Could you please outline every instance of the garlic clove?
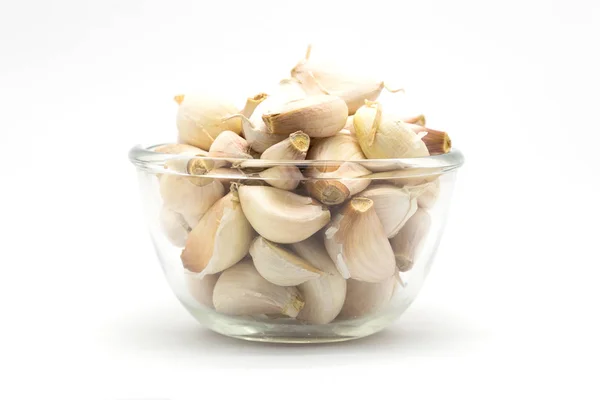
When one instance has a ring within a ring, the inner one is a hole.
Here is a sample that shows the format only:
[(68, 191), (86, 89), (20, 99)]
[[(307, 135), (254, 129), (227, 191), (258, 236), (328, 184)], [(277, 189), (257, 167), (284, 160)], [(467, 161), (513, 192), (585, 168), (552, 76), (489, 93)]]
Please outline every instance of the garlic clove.
[(395, 256), (397, 268), (402, 272), (408, 271), (413, 267), (416, 257), (418, 256), (431, 225), (431, 218), (429, 214), (422, 209), (418, 209), (412, 217), (407, 222), (397, 235), (390, 240), (391, 245)]
[(426, 133), (427, 134), (421, 138), (427, 147), (430, 154), (442, 154), (446, 153), (450, 151), (452, 146), (450, 136), (445, 132), (432, 129), (416, 124), (408, 124), (409, 128), (418, 134)]
[(291, 166), (284, 165), (272, 167), (258, 173), (259, 176), (268, 184), (274, 187), (285, 190), (293, 190), (297, 188), (300, 182), (304, 177), (300, 171), (296, 166)]
[(246, 316), (256, 316), (266, 314), (283, 314), (295, 318), (304, 306), (304, 300), (296, 287), (283, 287), (270, 283), (257, 272), (251, 261), (245, 260), (224, 271), (218, 279), (213, 292), (213, 302), (217, 312), (229, 315)]
[(409, 124), (417, 125), (421, 126), (425, 126), (426, 122), (426, 118), (422, 113), (418, 115), (407, 117), (402, 117), (401, 120), (406, 123)]
[(342, 203), (350, 196), (354, 195), (366, 189), (370, 183), (370, 179), (364, 177), (370, 174), (369, 170), (359, 164), (350, 162), (343, 162), (341, 163), (331, 163), (323, 166), (311, 167), (307, 168), (306, 172), (306, 176), (310, 178), (319, 178), (315, 180), (308, 180), (306, 183), (307, 188), (312, 195), (325, 204), (333, 205)]
[(247, 254), (254, 235), (254, 231), (245, 216), (240, 205), (236, 188), (232, 188), (231, 192), (218, 201), (209, 209), (189, 235), (184, 249), (181, 254), (181, 259), (185, 268), (192, 272), (199, 273), (200, 278), (207, 274), (213, 274), (225, 270), (243, 259)]
[(325, 246), (328, 253), (343, 277), (369, 282), (380, 282), (395, 274), (395, 258), (384, 228), (377, 215), (374, 206), (374, 202), (370, 199), (362, 197), (353, 197), (332, 220), (325, 231)]
[(244, 158), (250, 158), (248, 142), (233, 131), (224, 131), (219, 134), (211, 145), (209, 151), (209, 155), (212, 157), (217, 156), (220, 154), (226, 154), (228, 157), (235, 158), (239, 157)]
[(383, 113), (381, 107), (378, 103), (368, 102), (358, 110), (354, 117), (354, 125), (357, 137), (362, 150), (367, 158), (407, 158), (428, 156), (429, 154), (427, 147), (419, 135), (416, 134), (409, 126), (394, 115)]
[(418, 195), (417, 200), (418, 205), (420, 208), (429, 209), (433, 207), (437, 201), (440, 191), (440, 182), (438, 178), (436, 180), (422, 184), (418, 186), (404, 186), (407, 188), (414, 191), (416, 189), (421, 189)]
[(190, 273), (186, 271), (185, 274), (185, 280), (188, 291), (196, 301), (205, 306), (214, 309), (213, 296), (214, 288), (219, 277), (219, 274), (207, 275), (201, 278), (198, 277), (197, 274)]
[(311, 196), (315, 198), (325, 205), (334, 205), (341, 204), (349, 198), (351, 194), (346, 185), (338, 180), (330, 179), (331, 180), (321, 179), (319, 180), (308, 180), (306, 183), (306, 187)]
[(355, 136), (356, 133), (354, 127), (354, 116), (352, 115), (350, 115), (347, 119), (346, 123), (344, 127), (341, 132)]
[(316, 279), (323, 275), (323, 272), (311, 265), (303, 259), (282, 247), (259, 236), (254, 241), (251, 246), (249, 251), (256, 269), (265, 279), (274, 284), (281, 286), (295, 286), (312, 279)]
[(347, 291), (345, 301), (338, 317), (340, 319), (348, 319), (361, 317), (370, 314), (376, 313), (389, 303), (398, 285), (398, 277), (394, 275), (378, 283), (363, 282), (358, 280), (350, 279), (347, 280)]
[(399, 186), (408, 186), (412, 187), (422, 185), (436, 180), (442, 172), (441, 168), (412, 168), (408, 169), (401, 169), (383, 172), (376, 172), (366, 176), (374, 182), (387, 182)]
[(326, 250), (320, 237), (313, 236), (303, 241), (291, 245), (291, 247), (298, 255), (315, 267), (324, 272), (320, 277), (306, 281), (297, 287), (304, 298), (305, 304), (296, 319), (313, 324), (325, 324), (331, 322), (339, 313), (344, 303), (346, 295), (346, 280), (340, 275)]
[(239, 134), (242, 130), (241, 124), (238, 119), (225, 119), (228, 117), (238, 113), (238, 109), (232, 104), (226, 100), (214, 95), (200, 94), (187, 94), (180, 100), (176, 119), (178, 131), (178, 142), (195, 146), (204, 150), (208, 150), (214, 140), (222, 131), (229, 130)]
[(159, 224), (164, 235), (174, 246), (180, 247), (184, 247), (190, 230), (189, 226), (182, 215), (164, 206), (160, 209), (159, 218)]
[(278, 134), (288, 134), (299, 130), (311, 137), (326, 137), (334, 135), (340, 131), (345, 125), (348, 115), (347, 107), (343, 100), (335, 96), (323, 95), (310, 96), (303, 99), (290, 101), (280, 105), (276, 105), (270, 108), (267, 112), (263, 114), (262, 118), (269, 131)]
[(302, 99), (307, 97), (307, 93), (302, 89), (302, 85), (296, 79), (290, 78), (285, 78), (287, 79), (282, 79), (279, 83), (278, 89), (275, 94), (278, 98), (286, 99), (284, 101), (290, 101)]
[(217, 181), (207, 181), (201, 178), (190, 177), (172, 174), (162, 174), (159, 179), (159, 189), (163, 202), (164, 206), (182, 215), (189, 226), (193, 229), (207, 210), (219, 199), (224, 195), (225, 190), (222, 184)]
[(243, 211), (251, 225), (260, 235), (269, 240), (278, 243), (292, 243), (301, 241), (312, 235), (326, 225), (330, 219), (330, 212), (321, 204), (310, 198), (280, 189), (266, 186), (249, 186), (245, 185), (239, 187), (239, 196)]
[(312, 143), (307, 155), (307, 159), (314, 160), (324, 160), (328, 161), (335, 160), (344, 161), (361, 160), (366, 158), (363, 153), (357, 138), (355, 136), (346, 134), (337, 134), (331, 137), (315, 139)]
[(374, 203), (375, 211), (381, 222), (388, 238), (394, 237), (417, 210), (417, 196), (413, 194), (410, 190), (389, 184), (381, 184), (372, 186), (368, 189), (360, 193), (360, 196), (371, 199)]
[(305, 160), (310, 144), (310, 137), (306, 134), (298, 130), (297, 132), (291, 133), (288, 138), (271, 146), (263, 152), (260, 158), (266, 160)]

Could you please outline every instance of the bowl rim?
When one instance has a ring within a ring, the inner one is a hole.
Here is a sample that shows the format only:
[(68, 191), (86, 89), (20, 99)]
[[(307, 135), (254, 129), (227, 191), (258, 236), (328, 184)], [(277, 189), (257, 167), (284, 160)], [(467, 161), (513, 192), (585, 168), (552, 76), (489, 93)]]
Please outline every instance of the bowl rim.
[[(276, 160), (248, 159), (236, 157), (213, 157), (201, 155), (179, 154), (171, 154), (152, 151), (156, 147), (174, 143), (162, 143), (148, 146), (138, 144), (133, 146), (128, 153), (129, 160), (140, 170), (151, 171), (162, 174), (167, 173), (186, 176), (199, 176), (185, 171), (169, 169), (168, 163), (178, 159), (179, 165), (194, 160), (201, 160), (211, 162), (229, 162), (237, 168), (269, 168), (277, 166), (294, 166), (302, 168), (338, 166), (347, 162), (363, 166), (374, 174), (401, 170), (403, 177), (445, 174), (460, 167), (464, 164), (464, 157), (460, 150), (453, 148), (447, 153), (432, 155), (424, 157), (408, 158), (348, 160)], [(338, 178), (334, 174), (329, 174), (327, 178)], [(358, 179), (345, 177), (341, 176), (339, 178), (350, 179)]]

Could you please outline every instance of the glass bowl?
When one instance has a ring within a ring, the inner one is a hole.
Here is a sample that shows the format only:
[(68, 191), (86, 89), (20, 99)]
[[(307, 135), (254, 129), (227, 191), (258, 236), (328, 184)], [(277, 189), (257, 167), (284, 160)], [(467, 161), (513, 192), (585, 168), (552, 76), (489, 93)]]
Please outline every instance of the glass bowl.
[(363, 337), (382, 330), (400, 316), (416, 298), (429, 271), (442, 234), (458, 167), (463, 164), (463, 156), (456, 148), (445, 154), (410, 159), (374, 159), (345, 161), (277, 161), (160, 153), (149, 147), (135, 146), (128, 155), (137, 169), (142, 198), (153, 243), (169, 285), (182, 304), (202, 325), (227, 336), (256, 341), (305, 343), (341, 341)]

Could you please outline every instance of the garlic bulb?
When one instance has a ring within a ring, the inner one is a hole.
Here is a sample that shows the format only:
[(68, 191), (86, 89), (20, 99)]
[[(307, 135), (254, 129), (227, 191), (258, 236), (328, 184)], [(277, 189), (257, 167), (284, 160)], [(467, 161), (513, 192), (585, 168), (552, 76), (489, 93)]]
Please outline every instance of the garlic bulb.
[(164, 206), (182, 215), (189, 226), (193, 229), (207, 210), (219, 199), (224, 195), (225, 190), (222, 184), (218, 181), (206, 181), (201, 178), (190, 177), (171, 174), (162, 174), (159, 179), (159, 188)]
[(263, 152), (260, 158), (266, 160), (305, 160), (310, 144), (310, 137), (301, 131), (296, 131), (298, 132), (291, 133), (288, 138), (271, 146)]
[(357, 138), (355, 136), (346, 134), (337, 134), (333, 136), (314, 140), (307, 154), (307, 159), (314, 160), (335, 160), (344, 161), (361, 160), (366, 158), (363, 153)]
[(213, 274), (227, 269), (244, 258), (247, 254), (254, 235), (252, 228), (244, 214), (237, 198), (237, 192), (234, 188), (231, 192), (214, 204), (206, 213), (189, 235), (184, 249), (181, 254), (181, 259), (185, 268), (193, 272), (200, 273), (199, 277), (209, 274)]
[(182, 215), (164, 206), (160, 209), (159, 218), (159, 224), (163, 233), (166, 237), (174, 246), (183, 247), (187, 239), (190, 228)]
[(214, 309), (213, 296), (214, 288), (219, 277), (219, 274), (207, 275), (200, 279), (197, 275), (186, 272), (185, 275), (185, 279), (188, 291), (194, 299), (204, 306)]
[(323, 275), (323, 272), (308, 263), (308, 262), (282, 247), (259, 236), (255, 239), (250, 248), (250, 254), (257, 270), (264, 278), (270, 282), (280, 286), (295, 286), (312, 279), (316, 279)]
[(225, 154), (229, 157), (234, 158), (234, 157), (251, 158), (249, 154), (249, 146), (245, 139), (234, 132), (230, 131), (224, 131), (219, 134), (211, 145), (209, 150), (209, 154), (214, 157), (216, 155), (221, 154)]
[(347, 291), (345, 301), (338, 318), (341, 319), (348, 319), (361, 317), (369, 314), (373, 314), (381, 310), (384, 306), (388, 304), (392, 297), (398, 285), (398, 277), (394, 275), (380, 282), (374, 283), (364, 282), (352, 279), (347, 280)]
[[(334, 66), (320, 65), (309, 59), (311, 49), (310, 45), (306, 53), (305, 59), (300, 61), (291, 71), (291, 75), (301, 83), (303, 88), (307, 93), (312, 95), (319, 94), (331, 94), (339, 97), (345, 101), (350, 115), (354, 114), (358, 108), (362, 106), (366, 100), (375, 101), (379, 96), (385, 86), (384, 82), (357, 76), (348, 76)], [(388, 90), (392, 92), (396, 92), (400, 90)]]
[(326, 225), (330, 219), (330, 213), (324, 206), (310, 198), (276, 188), (264, 186), (249, 186), (245, 185), (239, 187), (239, 196), (243, 211), (253, 228), (263, 237), (277, 243), (292, 243), (301, 241), (312, 235)]
[(266, 183), (274, 187), (285, 190), (293, 190), (297, 188), (300, 182), (304, 177), (300, 171), (296, 166), (282, 165), (269, 168), (258, 173), (260, 177), (264, 179)]
[(340, 275), (331, 259), (327, 253), (322, 241), (317, 236), (314, 236), (301, 242), (291, 244), (292, 249), (301, 257), (315, 267), (324, 272), (320, 277), (306, 281), (297, 287), (304, 298), (305, 304), (296, 319), (313, 324), (326, 324), (332, 321), (339, 313), (344, 303), (346, 295), (346, 280)]
[(360, 193), (360, 196), (371, 199), (374, 203), (375, 211), (381, 222), (388, 238), (394, 237), (400, 230), (408, 220), (417, 210), (417, 198), (409, 189), (401, 188), (388, 184), (378, 184)]
[(409, 126), (398, 118), (390, 114), (382, 113), (381, 106), (377, 103), (368, 102), (357, 111), (354, 117), (354, 126), (359, 143), (365, 155), (369, 158), (407, 158), (428, 156), (429, 152), (421, 137), (411, 130)]
[(334, 135), (340, 131), (345, 125), (348, 115), (347, 107), (343, 100), (335, 96), (323, 95), (317, 95), (298, 100), (289, 101), (289, 102), (271, 107), (267, 112), (263, 114), (262, 118), (270, 133), (287, 134), (298, 131), (302, 131), (311, 137), (326, 137)]
[(380, 282), (392, 276), (396, 270), (394, 254), (382, 224), (375, 211), (373, 201), (363, 197), (353, 197), (333, 219), (325, 231), (325, 246), (329, 255), (334, 262), (338, 270), (343, 277), (369, 282)]
[(431, 217), (425, 210), (418, 209), (396, 236), (390, 240), (393, 251), (395, 256), (397, 268), (402, 272), (410, 270), (413, 266), (417, 256), (424, 243), (424, 240), (428, 233), (431, 225)]
[(282, 314), (294, 318), (305, 305), (301, 295), (296, 287), (281, 287), (267, 281), (258, 273), (251, 261), (245, 260), (226, 270), (221, 274), (215, 286), (213, 294), (213, 302), (217, 312), (230, 315), (247, 316), (254, 316), (266, 314)]
[(177, 125), (179, 136), (179, 142), (195, 146), (207, 151), (215, 139), (221, 132), (227, 130), (232, 131), (238, 134), (241, 133), (241, 125), (239, 120), (235, 119), (225, 120), (226, 118), (238, 113), (239, 111), (234, 105), (225, 100), (213, 95), (199, 94), (187, 94), (184, 96), (175, 97), (179, 104), (177, 116)]

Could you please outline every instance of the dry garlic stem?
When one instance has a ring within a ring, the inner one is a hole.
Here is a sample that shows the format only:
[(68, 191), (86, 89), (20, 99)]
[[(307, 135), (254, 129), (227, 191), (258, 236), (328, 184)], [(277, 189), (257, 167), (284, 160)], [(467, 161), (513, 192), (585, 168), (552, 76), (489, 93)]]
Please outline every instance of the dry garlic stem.
[(288, 138), (266, 149), (262, 154), (260, 158), (266, 160), (305, 160), (310, 144), (310, 137), (301, 131), (296, 131), (298, 132), (291, 133)]
[[(385, 87), (387, 89), (383, 81), (378, 81), (356, 76), (350, 76), (346, 75), (335, 66), (320, 65), (310, 60), (311, 47), (309, 46), (306, 53), (305, 59), (301, 60), (291, 71), (291, 75), (302, 84), (304, 91), (310, 95), (325, 94), (330, 94), (340, 97), (347, 104), (348, 112), (351, 115), (355, 113), (357, 109), (363, 105), (366, 100), (375, 101)], [(400, 90), (389, 90), (392, 92), (396, 92)]]
[(410, 270), (412, 268), (431, 226), (431, 217), (425, 210), (418, 209), (396, 236), (390, 240), (394, 253), (396, 261), (396, 265), (399, 270), (403, 272)]
[(250, 117), (258, 106), (260, 104), (268, 97), (268, 95), (264, 93), (260, 93), (252, 97), (247, 99), (247, 101), (244, 107), (240, 113), (241, 114), (245, 116), (246, 118), (250, 118)]
[(371, 283), (350, 279), (347, 282), (347, 291), (345, 301), (339, 316), (340, 319), (347, 319), (361, 317), (369, 314), (373, 314), (381, 310), (384, 306), (388, 304), (392, 297), (398, 284), (398, 277), (394, 275), (378, 283)]
[(159, 223), (162, 231), (168, 240), (175, 246), (180, 247), (184, 247), (190, 228), (182, 215), (164, 206), (160, 209), (159, 219)]
[(205, 306), (214, 309), (213, 296), (214, 288), (219, 277), (219, 274), (207, 275), (200, 279), (197, 275), (186, 272), (185, 277), (186, 284), (189, 292), (196, 301)]
[(250, 248), (250, 254), (257, 270), (264, 278), (270, 282), (280, 286), (295, 286), (312, 279), (316, 279), (323, 275), (323, 272), (308, 263), (308, 262), (282, 247), (259, 236), (255, 239)]
[(314, 235), (308, 239), (291, 245), (292, 249), (301, 257), (315, 267), (324, 272), (320, 277), (307, 281), (297, 286), (305, 301), (305, 305), (298, 315), (296, 319), (313, 324), (325, 324), (331, 322), (339, 314), (346, 296), (346, 280), (340, 275), (328, 254), (319, 235)]
[(261, 276), (254, 267), (251, 261), (243, 261), (223, 272), (216, 283), (213, 294), (213, 300), (216, 311), (224, 314), (242, 316), (254, 316), (266, 314), (282, 314), (293, 318), (297, 316), (304, 304), (301, 294), (295, 287), (283, 287), (270, 283)]
[[(342, 161), (361, 160), (366, 158), (363, 153), (357, 138), (355, 136), (346, 134), (337, 134), (333, 136), (314, 140), (311, 147), (308, 152), (307, 159), (314, 160), (338, 160)], [(332, 170), (338, 169), (335, 166)]]
[(435, 130), (422, 126), (414, 124), (409, 124), (409, 126), (412, 130), (418, 134), (425, 132), (427, 133), (422, 139), (426, 145), (428, 149), (430, 154), (441, 154), (449, 152), (451, 148), (451, 140), (448, 134), (445, 132)]
[(184, 96), (182, 95), (175, 97), (179, 105), (176, 122), (179, 134), (179, 142), (184, 143), (198, 147), (204, 150), (208, 150), (214, 140), (222, 131), (229, 130), (239, 134), (241, 131), (241, 125), (239, 120), (226, 118), (239, 112), (237, 108), (229, 102), (216, 96), (203, 94), (189, 94)]
[(239, 187), (239, 196), (244, 213), (255, 230), (263, 237), (277, 243), (292, 243), (302, 241), (315, 233), (327, 224), (330, 219), (330, 212), (322, 205), (309, 197), (301, 196), (291, 192), (267, 186), (245, 186)]
[(371, 199), (374, 203), (375, 211), (381, 222), (388, 238), (394, 237), (417, 210), (417, 197), (410, 190), (389, 184), (378, 184), (360, 193), (360, 196)]
[(323, 95), (317, 95), (298, 100), (290, 101), (280, 105), (275, 105), (263, 114), (262, 118), (270, 133), (281, 134), (288, 134), (299, 130), (311, 137), (326, 137), (331, 136), (337, 133), (344, 127), (348, 114), (347, 107), (343, 100), (335, 96)]
[(395, 274), (395, 261), (393, 252), (382, 224), (376, 214), (373, 201), (363, 197), (353, 197), (333, 219), (325, 231), (325, 246), (331, 258), (335, 263), (338, 270), (345, 279), (349, 278), (369, 282), (380, 282)]
[(381, 107), (378, 103), (368, 102), (358, 110), (354, 117), (354, 125), (357, 137), (364, 154), (369, 158), (404, 158), (428, 156), (429, 152), (424, 142), (422, 141), (420, 136), (410, 129), (409, 125), (392, 115), (383, 113)]
[(225, 270), (241, 260), (247, 255), (254, 233), (240, 206), (236, 191), (234, 187), (231, 192), (214, 204), (206, 213), (195, 228), (191, 231), (181, 256), (184, 267), (190, 271), (200, 273), (199, 277), (209, 274), (213, 274)]
[(164, 206), (182, 215), (189, 226), (193, 229), (207, 210), (220, 198), (224, 195), (225, 190), (222, 184), (217, 181), (209, 181), (201, 178), (189, 177), (171, 174), (162, 174), (159, 179), (159, 189), (163, 202)]

